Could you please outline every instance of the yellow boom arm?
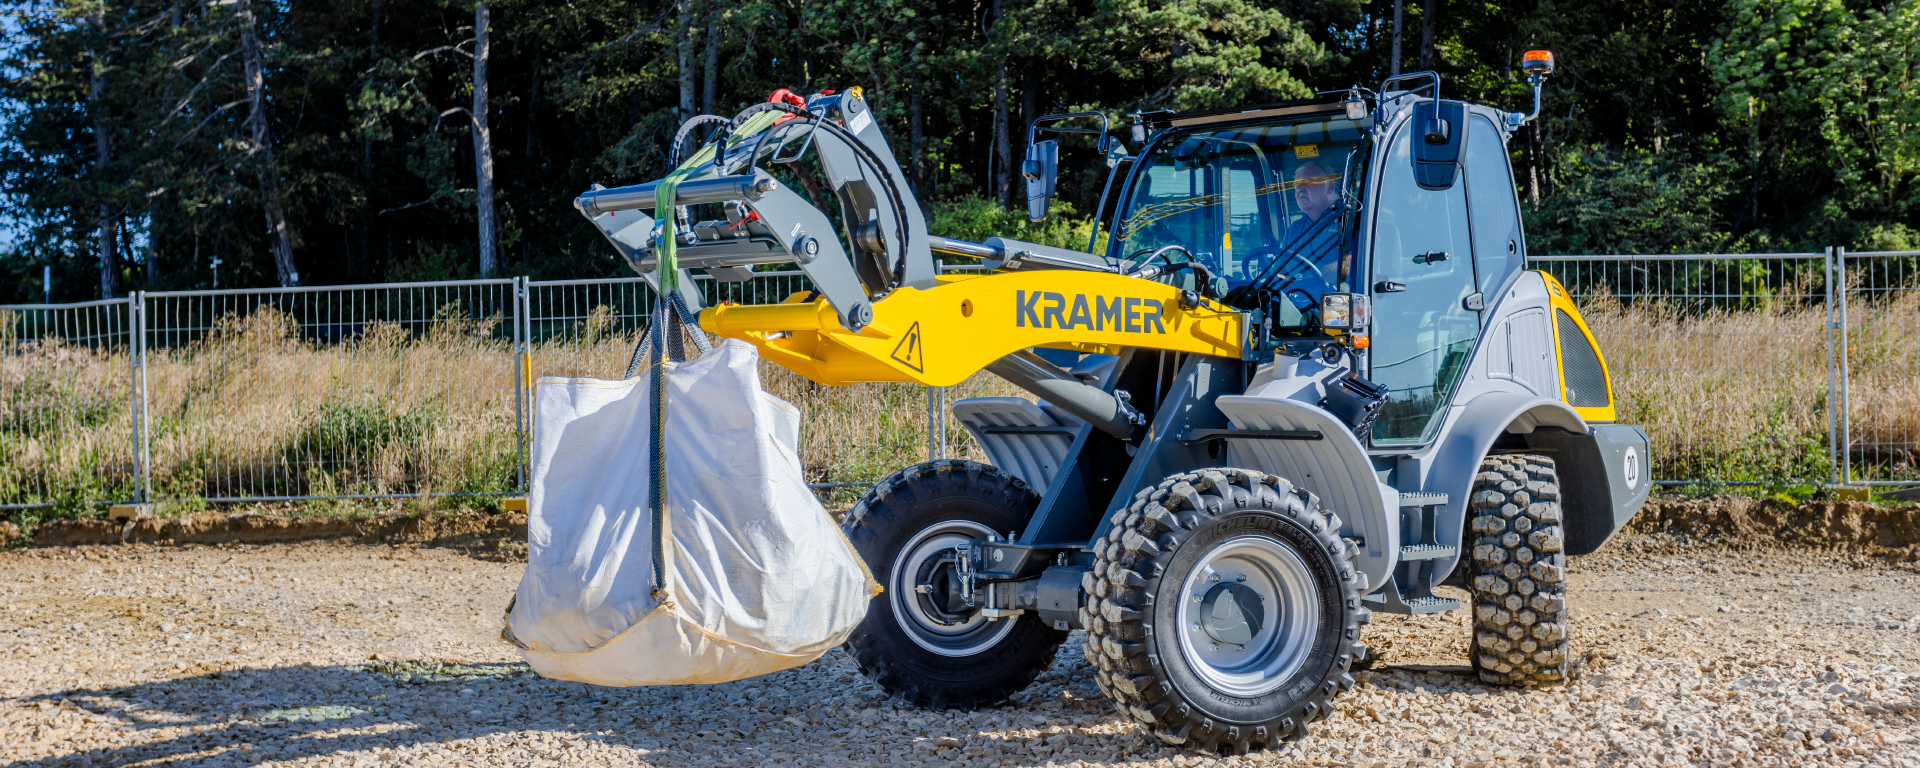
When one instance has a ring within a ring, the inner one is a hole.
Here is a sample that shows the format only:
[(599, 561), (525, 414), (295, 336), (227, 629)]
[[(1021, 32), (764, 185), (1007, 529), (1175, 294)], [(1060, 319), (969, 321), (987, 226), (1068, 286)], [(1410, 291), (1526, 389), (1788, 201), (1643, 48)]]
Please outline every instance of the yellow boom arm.
[(873, 321), (857, 333), (846, 330), (827, 301), (802, 302), (799, 294), (778, 305), (719, 305), (702, 311), (699, 324), (708, 332), (753, 343), (766, 359), (822, 384), (839, 385), (861, 382), (914, 382), (932, 386), (954, 385), (1009, 353), (1035, 346), (1114, 354), (1129, 346), (1239, 358), (1246, 331), (1242, 313), (1204, 301), (1192, 310), (1181, 308), (1179, 289), (1160, 283), (1101, 272), (1058, 270), (976, 275), (946, 275), (931, 289), (901, 288), (872, 304)]

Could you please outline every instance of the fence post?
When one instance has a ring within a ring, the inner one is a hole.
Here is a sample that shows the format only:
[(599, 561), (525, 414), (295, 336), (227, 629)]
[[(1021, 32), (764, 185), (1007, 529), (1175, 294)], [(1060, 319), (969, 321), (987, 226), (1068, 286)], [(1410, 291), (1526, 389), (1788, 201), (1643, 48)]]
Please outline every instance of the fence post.
[(527, 276), (515, 277), (513, 284), (514, 314), (514, 355), (512, 360), (515, 400), (515, 444), (517, 456), (518, 489), (522, 494), (529, 491), (530, 466), (530, 437), (528, 405), (529, 401), (530, 351), (529, 289)]
[(1851, 484), (1853, 480), (1851, 468), (1850, 395), (1850, 363), (1848, 303), (1847, 299), (1848, 289), (1846, 267), (1846, 249), (1843, 245), (1834, 248), (1837, 282), (1833, 288), (1838, 301), (1839, 352), (1839, 438), (1842, 484)]
[(931, 387), (927, 387), (927, 409), (929, 424), (927, 455), (929, 462), (945, 458), (944, 401), (944, 387)]
[(148, 415), (148, 397), (145, 353), (146, 330), (145, 291), (135, 291), (128, 298), (129, 351), (134, 379), (133, 384), (131, 417), (135, 452), (136, 502), (143, 504), (151, 502), (150, 437)]
[(1828, 414), (1829, 455), (1832, 467), (1831, 482), (1836, 485), (1841, 483), (1840, 467), (1842, 462), (1838, 440), (1838, 412), (1839, 388), (1835, 355), (1835, 333), (1837, 329), (1835, 290), (1836, 276), (1834, 266), (1835, 247), (1829, 246), (1824, 252), (1826, 325), (1827, 353), (1828, 397), (1826, 402)]
[[(929, 462), (945, 458), (945, 419), (944, 387), (927, 387), (928, 430), (927, 455)], [(937, 259), (933, 265), (936, 276), (944, 272), (945, 263)]]

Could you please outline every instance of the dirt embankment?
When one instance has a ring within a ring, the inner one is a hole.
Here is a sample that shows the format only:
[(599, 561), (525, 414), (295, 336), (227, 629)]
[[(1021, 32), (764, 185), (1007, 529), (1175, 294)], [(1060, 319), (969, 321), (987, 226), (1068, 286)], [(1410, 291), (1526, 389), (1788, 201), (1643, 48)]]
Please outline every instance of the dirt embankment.
[[(182, 518), (115, 521), (99, 519), (46, 521), (36, 527), (31, 543), (35, 546), (71, 546), (133, 542), (171, 544), (269, 543), (330, 539), (348, 539), (377, 543), (455, 546), (475, 546), (508, 553), (518, 541), (519, 552), (524, 552), (527, 519), (525, 513), (468, 511), (450, 514), (395, 514), (358, 517), (283, 516), (256, 514), (232, 514), (209, 511)], [(9, 523), (0, 523), (0, 546), (19, 534), (18, 528)]]
[[(358, 517), (285, 516), (260, 513), (232, 514), (209, 511), (178, 519), (143, 519), (128, 523), (95, 519), (47, 521), (38, 526), (31, 543), (36, 546), (72, 546), (129, 542), (188, 544), (267, 543), (330, 539), (349, 539), (375, 543), (481, 547), (507, 554), (524, 552), (526, 514), (465, 511), (454, 514), (393, 514)], [(1836, 548), (1902, 561), (1920, 561), (1920, 504), (1889, 505), (1854, 501), (1813, 501), (1791, 504), (1774, 499), (1717, 497), (1704, 499), (1657, 499), (1649, 501), (1628, 527), (1635, 532), (1667, 534), (1738, 546), (1811, 546)], [(12, 541), (20, 531), (10, 523), (0, 523), (0, 547)]]
[(1657, 499), (1649, 501), (1628, 526), (1641, 533), (1665, 533), (1737, 545), (1770, 546), (1783, 545), (1833, 547), (1901, 561), (1920, 561), (1920, 504), (1876, 504), (1860, 501), (1810, 501), (1791, 504), (1775, 499), (1717, 497), (1704, 499)]

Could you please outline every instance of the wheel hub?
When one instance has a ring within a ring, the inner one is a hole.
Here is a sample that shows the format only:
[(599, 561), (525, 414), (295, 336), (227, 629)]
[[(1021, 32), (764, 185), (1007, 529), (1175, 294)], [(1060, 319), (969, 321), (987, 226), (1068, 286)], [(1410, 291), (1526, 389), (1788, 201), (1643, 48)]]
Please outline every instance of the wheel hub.
[(952, 553), (924, 561), (917, 575), (917, 583), (914, 589), (923, 610), (937, 622), (946, 625), (964, 624), (976, 609), (970, 609), (965, 605), (959, 574)]
[(913, 642), (928, 651), (951, 657), (970, 656), (990, 649), (1013, 629), (1014, 621), (989, 621), (978, 608), (964, 605), (954, 548), (994, 534), (992, 528), (967, 520), (948, 520), (924, 528), (901, 547), (885, 582), (883, 595), (890, 600), (895, 621)]
[(1254, 697), (1279, 688), (1306, 663), (1321, 616), (1316, 583), (1300, 554), (1288, 545), (1267, 536), (1251, 535), (1225, 540), (1210, 547), (1184, 581), (1180, 613), (1179, 647), (1190, 668), (1209, 686), (1228, 695)]
[(1220, 583), (1208, 590), (1201, 604), (1201, 623), (1203, 631), (1217, 643), (1243, 645), (1258, 635), (1265, 620), (1264, 597), (1242, 583)]

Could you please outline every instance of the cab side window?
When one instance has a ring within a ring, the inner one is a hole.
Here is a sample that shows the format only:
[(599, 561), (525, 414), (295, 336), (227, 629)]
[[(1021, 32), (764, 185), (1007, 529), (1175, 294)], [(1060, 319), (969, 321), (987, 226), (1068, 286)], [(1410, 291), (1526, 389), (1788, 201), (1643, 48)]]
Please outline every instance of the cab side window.
[(1496, 295), (1524, 266), (1525, 256), (1515, 189), (1502, 136), (1493, 123), (1483, 116), (1472, 115), (1465, 150), (1465, 179), (1471, 210), (1474, 252), (1479, 279), (1479, 290), (1486, 295), (1486, 303), (1490, 306), (1496, 302)]
[[(1389, 389), (1389, 398), (1373, 430), (1375, 444), (1420, 444), (1430, 440), (1464, 371), (1466, 361), (1479, 334), (1479, 312), (1465, 309), (1465, 298), (1477, 290), (1465, 184), (1455, 183), (1447, 190), (1425, 190), (1416, 183), (1411, 146), (1419, 137), (1407, 124), (1398, 129), (1382, 159), (1384, 166), (1372, 248), (1374, 321), (1370, 354), (1370, 378)], [(1481, 138), (1469, 134), (1467, 152)]]

